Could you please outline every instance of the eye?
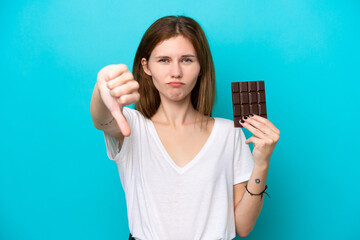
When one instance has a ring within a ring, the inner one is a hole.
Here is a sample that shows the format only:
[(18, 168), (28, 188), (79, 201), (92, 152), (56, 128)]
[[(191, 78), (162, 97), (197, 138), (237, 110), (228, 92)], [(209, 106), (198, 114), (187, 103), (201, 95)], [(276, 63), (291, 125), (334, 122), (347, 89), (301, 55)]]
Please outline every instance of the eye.
[(182, 60), (185, 62), (191, 62), (193, 61), (189, 58), (186, 58)]
[(158, 60), (160, 61), (158, 62), (163, 62), (164, 63), (168, 61), (168, 59), (163, 58)]

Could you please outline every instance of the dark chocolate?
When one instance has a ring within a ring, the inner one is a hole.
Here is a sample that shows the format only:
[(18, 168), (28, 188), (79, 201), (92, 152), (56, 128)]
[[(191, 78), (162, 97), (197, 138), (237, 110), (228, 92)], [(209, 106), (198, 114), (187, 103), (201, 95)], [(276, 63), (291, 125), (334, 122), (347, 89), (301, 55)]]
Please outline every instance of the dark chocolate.
[(232, 96), (233, 109), (234, 123), (234, 127), (243, 127), (239, 122), (243, 116), (248, 116), (251, 114), (255, 114), (265, 118), (267, 118), (266, 105), (265, 90), (264, 81), (250, 81), (246, 82), (231, 82)]

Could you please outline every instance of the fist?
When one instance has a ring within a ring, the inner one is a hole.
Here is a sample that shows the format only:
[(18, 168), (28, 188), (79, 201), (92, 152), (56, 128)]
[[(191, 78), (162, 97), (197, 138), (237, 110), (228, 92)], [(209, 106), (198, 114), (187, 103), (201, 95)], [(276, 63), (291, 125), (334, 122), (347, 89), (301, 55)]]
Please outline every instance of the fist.
[(134, 78), (132, 74), (124, 64), (117, 65), (110, 65), (105, 67), (99, 71), (97, 79), (97, 85), (102, 99), (104, 103), (107, 107), (115, 119), (118, 125), (121, 132), (124, 136), (130, 136), (130, 129), (126, 119), (122, 113), (123, 106), (131, 105), (135, 103), (139, 100), (140, 96), (138, 92), (139, 84)]

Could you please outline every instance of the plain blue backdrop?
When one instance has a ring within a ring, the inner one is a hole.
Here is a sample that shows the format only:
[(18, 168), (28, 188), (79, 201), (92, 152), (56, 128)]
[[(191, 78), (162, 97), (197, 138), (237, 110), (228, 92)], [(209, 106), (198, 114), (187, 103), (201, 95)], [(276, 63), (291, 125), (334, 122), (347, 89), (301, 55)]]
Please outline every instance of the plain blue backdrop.
[[(267, 184), (271, 199), (266, 197), (263, 209), (254, 229), (247, 239), (274, 239), (278, 240), (299, 239), (358, 239), (360, 209), (359, 204), (359, 108), (360, 2), (355, 0), (281, 1), (236, 0), (222, 1), (118, 1), (70, 0), (26, 1), (26, 0), (0, 2), (0, 43), (1, 69), (0, 105), (1, 109), (0, 200), (0, 240), (126, 239), (129, 233), (125, 199), (115, 163), (107, 158), (103, 134), (93, 127), (90, 115), (90, 101), (98, 70), (109, 64), (123, 63), (131, 67), (137, 47), (144, 32), (156, 19), (168, 15), (184, 15), (192, 17), (201, 24), (208, 38), (215, 63), (217, 82), (217, 96), (213, 116), (232, 119), (230, 81), (265, 80), (268, 117), (282, 133), (271, 160)], [(246, 137), (252, 134), (245, 130)]]

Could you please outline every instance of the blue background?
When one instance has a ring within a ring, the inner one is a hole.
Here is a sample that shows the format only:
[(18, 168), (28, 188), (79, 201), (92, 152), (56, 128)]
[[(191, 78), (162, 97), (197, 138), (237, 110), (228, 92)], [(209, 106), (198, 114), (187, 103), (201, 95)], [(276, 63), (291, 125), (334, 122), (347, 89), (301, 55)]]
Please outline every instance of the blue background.
[[(90, 101), (98, 70), (109, 64), (123, 63), (131, 67), (136, 49), (145, 30), (157, 19), (166, 15), (187, 15), (198, 21), (206, 32), (215, 62), (217, 82), (217, 98), (214, 111), (216, 117), (232, 118), (230, 81), (265, 80), (268, 117), (282, 133), (271, 160), (267, 184), (271, 199), (266, 197), (264, 207), (253, 231), (246, 239), (359, 239), (358, 233), (360, 211), (358, 186), (359, 167), (359, 108), (360, 2), (355, 0), (281, 1), (236, 0), (226, 1), (108, 1), (79, 0), (45, 1), (18, 1), (2, 1), (0, 5), (1, 106), (0, 217), (0, 240), (27, 239), (126, 239), (129, 233), (125, 200), (116, 165), (107, 158), (102, 132), (93, 127), (90, 115)], [(252, 135), (245, 129), (248, 138)]]

